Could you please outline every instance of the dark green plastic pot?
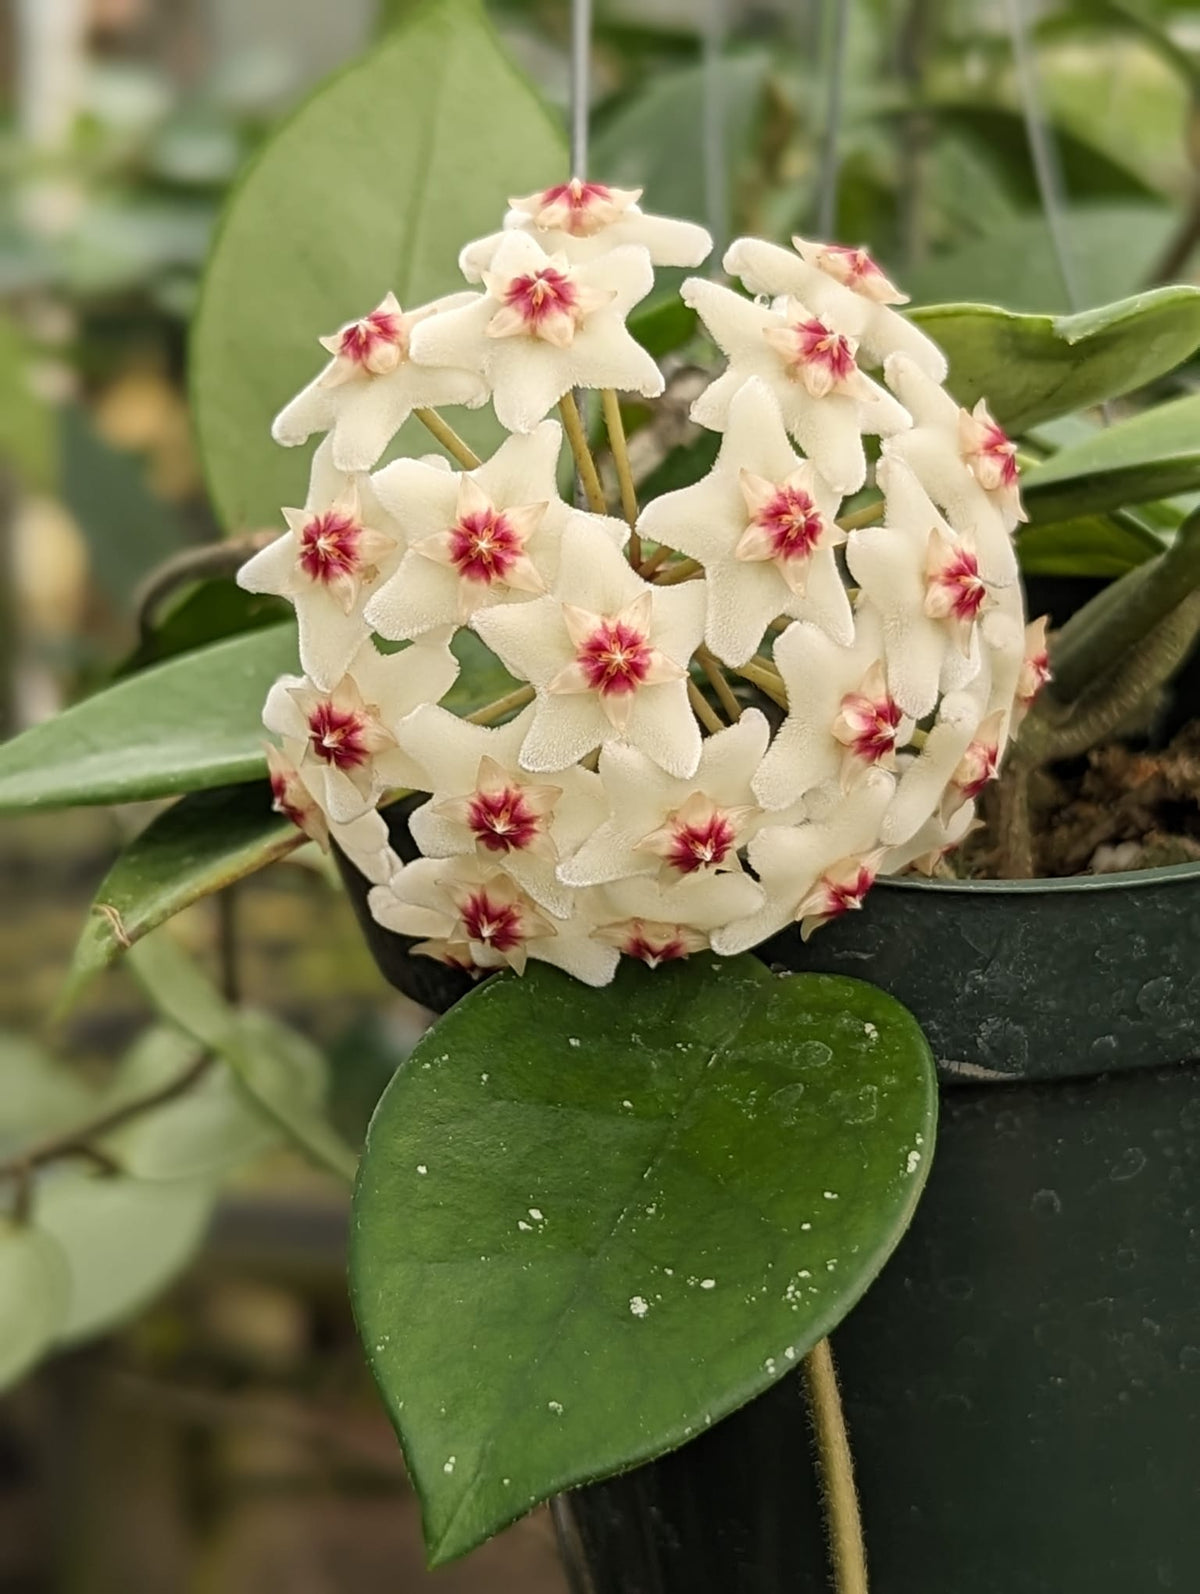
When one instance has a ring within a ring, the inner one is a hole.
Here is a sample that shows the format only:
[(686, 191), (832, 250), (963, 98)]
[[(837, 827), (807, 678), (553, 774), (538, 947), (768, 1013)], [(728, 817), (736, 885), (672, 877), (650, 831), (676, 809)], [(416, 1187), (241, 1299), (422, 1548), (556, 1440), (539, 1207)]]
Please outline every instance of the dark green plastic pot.
[[(1200, 1589), (1200, 1066), (1200, 865), (1063, 881), (965, 884), (881, 883), (860, 913), (828, 927), (805, 948), (790, 934), (762, 949), (779, 966), (852, 974), (878, 983), (912, 1008), (929, 1036), (945, 1082), (935, 1166), (911, 1230), (874, 1286), (834, 1337), (860, 1484), (873, 1587), (877, 1594), (1149, 1594)], [(593, 1594), (825, 1594), (828, 1585), (801, 1383), (796, 1374), (676, 1453), (570, 1497)]]

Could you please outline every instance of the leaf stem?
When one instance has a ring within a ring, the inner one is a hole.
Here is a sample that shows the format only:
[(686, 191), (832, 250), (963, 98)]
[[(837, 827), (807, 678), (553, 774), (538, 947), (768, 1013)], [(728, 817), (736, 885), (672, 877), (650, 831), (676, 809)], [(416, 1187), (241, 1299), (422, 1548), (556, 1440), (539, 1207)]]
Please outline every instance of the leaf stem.
[(464, 717), (467, 722), (479, 725), (489, 725), (512, 711), (523, 707), (534, 699), (535, 691), (533, 685), (524, 685)]
[(820, 1340), (804, 1359), (803, 1366), (808, 1404), (814, 1432), (827, 1537), (836, 1594), (867, 1594), (868, 1584), (864, 1541), (849, 1441), (829, 1339)]
[(741, 706), (724, 673), (719, 662), (706, 646), (701, 646), (696, 651), (695, 657), (709, 681), (726, 715), (732, 724), (741, 718)]
[(725, 728), (724, 723), (709, 704), (694, 681), (689, 677), (687, 684), (689, 702), (701, 723), (710, 734), (714, 734)]
[(604, 389), (602, 393), (603, 412), (621, 497), (622, 512), (630, 528), (627, 559), (636, 571), (642, 563), (642, 546), (636, 527), (639, 512), (635, 485), (632, 476), (626, 437), (617, 394), (613, 389)]
[(452, 427), (433, 408), (418, 407), (413, 412), (435, 439), (467, 470), (475, 469), (481, 464), (481, 460)]
[(573, 393), (568, 392), (559, 400), (559, 410), (587, 501), (590, 509), (597, 514), (607, 514), (607, 503), (596, 465), (590, 449), (580, 413)]
[(786, 691), (782, 678), (774, 667), (769, 665), (764, 661), (751, 660), (741, 666), (736, 668), (734, 672), (758, 687), (768, 697), (779, 706), (785, 709), (789, 707)]
[(845, 532), (876, 524), (883, 519), (886, 509), (885, 500), (881, 498), (860, 509), (838, 519), (836, 524)]
[(646, 558), (639, 568), (638, 572), (643, 578), (648, 580), (652, 578), (663, 564), (671, 557), (673, 550), (665, 543), (656, 548), (655, 552)]
[(659, 571), (655, 578), (656, 582), (663, 585), (672, 585), (692, 578), (702, 573), (704, 567), (700, 562), (693, 559), (687, 559)]

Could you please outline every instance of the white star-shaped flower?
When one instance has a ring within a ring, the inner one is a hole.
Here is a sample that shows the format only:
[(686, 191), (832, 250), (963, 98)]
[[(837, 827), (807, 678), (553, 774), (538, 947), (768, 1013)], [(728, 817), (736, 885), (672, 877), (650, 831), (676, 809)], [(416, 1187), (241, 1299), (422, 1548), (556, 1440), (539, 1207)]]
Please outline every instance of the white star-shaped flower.
[(984, 704), (975, 690), (946, 693), (939, 704), (936, 718), (919, 753), (906, 761), (898, 780), (895, 795), (880, 826), (880, 842), (889, 848), (905, 845), (939, 811), (947, 788), (984, 718)]
[(886, 498), (885, 524), (852, 532), (846, 544), (846, 560), (852, 577), (882, 617), (888, 686), (905, 713), (921, 719), (933, 709), (940, 691), (958, 690), (973, 678), (981, 666), (977, 619), (994, 598), (991, 587), (982, 579), (973, 542), (956, 534), (938, 512), (914, 475), (899, 459), (890, 457), (880, 461), (876, 472)]
[(319, 687), (331, 687), (345, 672), (367, 629), (362, 612), (368, 596), (395, 570), (404, 549), (400, 530), (382, 509), (366, 476), (349, 477), (333, 467), (331, 445), (327, 439), (314, 454), (309, 492), (305, 509), (283, 509), (289, 530), (245, 563), (238, 572), (238, 584), (247, 591), (280, 595), (292, 602), (298, 620), (300, 661), (304, 670)]
[(473, 302), (478, 296), (466, 292), (449, 296), (405, 313), (390, 292), (375, 310), (320, 341), (333, 357), (320, 374), (278, 414), (271, 429), (275, 441), (289, 447), (301, 444), (314, 432), (331, 432), (333, 463), (338, 469), (353, 472), (369, 470), (414, 409), (450, 404), (480, 405), (487, 400), (487, 389), (478, 372), (435, 360), (415, 365), (410, 356), (415, 327)]
[(712, 942), (713, 935), (733, 917), (741, 918), (759, 911), (765, 897), (760, 887), (744, 873), (729, 875), (692, 876), (669, 887), (652, 878), (634, 877), (609, 884), (588, 894), (589, 909), (596, 917), (595, 939), (653, 967), (705, 950)]
[(775, 397), (764, 382), (754, 377), (741, 388), (731, 403), (722, 444), (712, 470), (697, 484), (654, 499), (641, 514), (638, 527), (643, 539), (663, 543), (700, 561), (706, 568), (707, 606), (705, 639), (710, 650), (730, 666), (740, 666), (753, 656), (770, 621), (780, 615), (813, 621), (839, 642), (849, 643), (853, 633), (852, 613), (833, 550), (846, 539), (835, 520), (840, 500), (808, 462), (798, 458), (790, 446)]
[(563, 537), (560, 573), (553, 594), (528, 603), (481, 610), (474, 617), (474, 628), (514, 675), (535, 685), (535, 715), (521, 752), (521, 767), (534, 772), (559, 771), (615, 737), (639, 748), (668, 773), (688, 779), (697, 769), (701, 750), (699, 729), (687, 698), (687, 667), (702, 634), (705, 600), (701, 581), (665, 587), (652, 587), (636, 574), (605, 535), (588, 522), (568, 527)]
[(324, 851), (328, 852), (331, 841), (373, 883), (385, 882), (399, 865), (399, 860), (391, 847), (387, 825), (379, 813), (373, 810), (350, 822), (341, 824), (328, 820), (295, 765), (280, 748), (268, 744), (266, 751), (274, 810), (289, 819)]
[(506, 871), (463, 856), (449, 859), (421, 858), (403, 867), (388, 883), (371, 891), (368, 902), (373, 918), (387, 929), (424, 939), (413, 951), (462, 968), (486, 971), (506, 966), (521, 974), (530, 958), (557, 966), (589, 985), (602, 986), (611, 982), (618, 958), (616, 949), (593, 937), (593, 919), (581, 910), (562, 920), (549, 916)]
[(283, 676), (271, 688), (263, 712), (264, 725), (283, 740), (283, 749), (324, 812), (333, 821), (344, 825), (369, 811), (386, 790), (420, 785), (421, 771), (410, 756), (400, 750), (396, 738), (401, 722), (421, 704), (439, 700), (449, 689), (458, 674), (458, 663), (448, 647), (449, 632), (434, 634), (391, 656), (380, 654), (370, 639), (363, 643), (342, 679), (331, 689), (321, 689), (306, 677)]
[(420, 766), (431, 800), (411, 814), (410, 833), (426, 857), (477, 856), (481, 862), (502, 866), (534, 901), (557, 917), (569, 916), (573, 892), (555, 876), (558, 860), (571, 854), (601, 821), (605, 813), (604, 795), (599, 776), (580, 766), (570, 766), (545, 779), (533, 778), (519, 767), (519, 751), (533, 721), (531, 707), (503, 726), (491, 728), (475, 725), (435, 706), (420, 707), (397, 731), (398, 745)]
[(738, 854), (764, 817), (751, 790), (751, 780), (765, 752), (770, 734), (767, 719), (756, 709), (747, 709), (736, 723), (705, 739), (695, 774), (686, 780), (668, 775), (636, 748), (609, 742), (600, 754), (599, 775), (607, 802), (607, 817), (559, 867), (559, 878), (573, 886), (590, 886), (634, 876), (655, 876), (666, 886), (688, 878), (741, 870)]
[(595, 260), (573, 265), (563, 256), (549, 256), (526, 234), (515, 230), (500, 243), (483, 280), (487, 291), (465, 307), (430, 318), (414, 331), (411, 342), (412, 358), (419, 363), (467, 368), (480, 374), (491, 390), (497, 418), (508, 431), (529, 433), (565, 394), (576, 388), (609, 388), (653, 396), (663, 392), (663, 378), (654, 362), (626, 330), (625, 317), (653, 286), (653, 270), (645, 249), (625, 246)]
[(694, 308), (729, 361), (729, 368), (696, 399), (690, 412), (694, 421), (713, 430), (724, 431), (734, 396), (750, 377), (760, 377), (775, 395), (786, 428), (833, 491), (843, 495), (857, 491), (866, 481), (866, 463), (862, 434), (890, 435), (908, 426), (910, 419), (900, 404), (857, 368), (854, 342), (825, 323), (798, 300), (787, 300), (768, 308), (706, 279), (690, 278), (680, 291), (685, 302)]
[(799, 300), (837, 331), (855, 340), (864, 363), (875, 369), (890, 355), (901, 352), (939, 383), (947, 377), (947, 360), (938, 346), (914, 324), (890, 306), (906, 300), (864, 250), (817, 244), (793, 237), (793, 252), (758, 239), (742, 238), (730, 245), (723, 262), (726, 271), (742, 280), (749, 293)]
[(977, 827), (974, 802), (965, 802), (944, 823), (939, 812), (931, 815), (912, 837), (901, 845), (887, 848), (881, 861), (878, 872), (880, 876), (898, 875), (909, 868), (930, 876), (940, 860), (958, 847), (968, 834)]
[(904, 460), (958, 533), (973, 537), (984, 577), (995, 585), (1007, 585), (1016, 579), (1017, 563), (1011, 533), (1025, 516), (1020, 504), (1015, 448), (978, 404), (975, 415), (959, 407), (948, 393), (902, 355), (887, 360), (884, 373), (888, 384), (913, 416), (914, 426), (902, 437), (890, 438), (883, 452)]
[(794, 826), (763, 827), (750, 843), (749, 860), (765, 891), (766, 902), (755, 914), (714, 931), (712, 949), (725, 956), (745, 951), (797, 920), (825, 919), (860, 905), (883, 857), (878, 845), (879, 825), (896, 789), (894, 776), (875, 765), (867, 768), (826, 818)]
[(688, 221), (643, 213), (638, 204), (642, 190), (625, 190), (573, 177), (569, 182), (509, 201), (510, 209), (504, 220), (505, 230), (469, 243), (460, 254), (459, 266), (468, 281), (479, 281), (510, 231), (519, 230), (530, 234), (548, 254), (562, 253), (569, 261), (588, 261), (625, 244), (645, 247), (653, 265), (694, 268), (702, 263), (712, 249), (712, 239), (705, 229)]
[(396, 460), (372, 477), (375, 492), (403, 530), (410, 546), (394, 576), (376, 592), (366, 611), (367, 623), (387, 639), (407, 639), (444, 624), (466, 624), (478, 609), (501, 603), (527, 601), (548, 591), (557, 576), (562, 535), (567, 527), (586, 520), (619, 548), (628, 534), (623, 522), (570, 509), (557, 494), (556, 469), (561, 446), (561, 429), (555, 421), (544, 421), (533, 433), (509, 437), (489, 460), (469, 473), (450, 473), (413, 459)]
[(793, 624), (775, 641), (774, 660), (786, 687), (789, 710), (752, 782), (756, 798), (769, 810), (783, 809), (805, 799), (828, 781), (851, 785), (866, 767), (893, 768), (896, 750), (910, 740), (913, 724), (888, 693), (882, 672), (882, 628), (877, 613), (868, 605), (859, 605), (852, 645), (842, 646), (807, 621)]

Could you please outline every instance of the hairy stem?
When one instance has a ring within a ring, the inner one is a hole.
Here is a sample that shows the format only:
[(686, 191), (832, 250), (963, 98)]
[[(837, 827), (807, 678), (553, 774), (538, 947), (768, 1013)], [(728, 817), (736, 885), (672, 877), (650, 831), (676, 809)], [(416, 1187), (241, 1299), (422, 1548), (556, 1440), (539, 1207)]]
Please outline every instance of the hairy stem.
[(432, 435), (458, 463), (468, 470), (476, 469), (482, 461), (452, 427), (433, 409), (421, 407), (414, 410), (415, 415)]
[(803, 1366), (808, 1403), (813, 1427), (828, 1543), (836, 1594), (867, 1594), (868, 1588), (865, 1548), (848, 1435), (829, 1340), (823, 1338), (804, 1359)]
[(741, 717), (741, 706), (728, 681), (719, 662), (707, 648), (703, 646), (697, 649), (695, 657), (703, 670), (719, 701), (724, 712), (732, 724)]
[(479, 725), (490, 725), (513, 711), (520, 709), (533, 700), (536, 691), (532, 685), (524, 685), (464, 717), (467, 722)]
[(687, 684), (688, 697), (692, 708), (700, 722), (710, 734), (714, 734), (725, 728), (724, 723), (706, 700), (694, 681), (689, 677)]
[(182, 550), (151, 570), (134, 595), (133, 604), (141, 640), (146, 640), (152, 631), (155, 617), (163, 601), (180, 588), (205, 579), (232, 577), (247, 559), (276, 540), (280, 533), (275, 530), (265, 530), (243, 536)]
[(565, 430), (575, 461), (580, 480), (590, 509), (597, 514), (606, 514), (607, 503), (596, 465), (589, 446), (582, 419), (573, 394), (569, 392), (560, 399), (559, 408)]
[(1031, 770), (1027, 762), (1014, 752), (996, 787), (998, 852), (997, 861), (999, 877), (1003, 879), (1029, 879), (1035, 876), (1033, 839), (1031, 830), (1029, 793)]
[(603, 412), (621, 497), (622, 513), (630, 528), (628, 559), (636, 571), (642, 564), (642, 546), (636, 527), (639, 512), (636, 491), (631, 469), (626, 438), (617, 395), (613, 389), (604, 389), (602, 393)]

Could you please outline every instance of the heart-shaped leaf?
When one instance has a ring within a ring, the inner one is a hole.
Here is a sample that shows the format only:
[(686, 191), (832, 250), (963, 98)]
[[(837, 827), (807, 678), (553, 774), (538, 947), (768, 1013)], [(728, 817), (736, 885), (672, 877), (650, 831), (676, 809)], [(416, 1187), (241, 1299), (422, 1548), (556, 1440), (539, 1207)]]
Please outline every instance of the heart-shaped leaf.
[(1023, 475), (1023, 498), (1032, 522), (1047, 523), (1146, 502), (1200, 489), (1200, 395), (1191, 395), (1146, 410), (1064, 448)]
[(263, 782), (188, 795), (155, 818), (122, 852), (97, 890), (90, 915), (76, 947), (68, 979), (58, 1005), (60, 1013), (74, 1000), (89, 979), (145, 934), (192, 903), (289, 854), (304, 838), (292, 823), (272, 811), (269, 788)]
[(950, 361), (949, 387), (959, 402), (970, 408), (982, 396), (1003, 427), (1016, 433), (1049, 419), (1130, 392), (1175, 369), (1200, 346), (1200, 288), (1181, 286), (1153, 290), (1075, 315), (1021, 314), (991, 305), (941, 304), (915, 309), (911, 315), (944, 349)]
[(542, 965), (490, 981), (451, 1010), (423, 1039), (385, 1091), (369, 1131), (355, 1203), (350, 1274), (360, 1331), (422, 1500), (427, 1547), (435, 1565), (463, 1553), (555, 1491), (641, 1462), (683, 1442), (778, 1379), (845, 1315), (877, 1273), (908, 1223), (928, 1168), (937, 1105), (931, 1056), (913, 1017), (879, 990), (853, 980), (815, 975), (775, 976), (752, 957), (694, 960), (656, 970), (625, 964), (612, 987), (593, 991)]
[[(506, 198), (564, 178), (567, 162), (561, 131), (505, 54), (481, 6), (464, 0), (437, 0), (421, 7), (373, 52), (316, 93), (267, 145), (229, 204), (208, 268), (192, 348), (192, 394), (210, 488), (222, 520), (233, 529), (274, 523), (280, 505), (303, 502), (310, 450), (279, 448), (268, 435), (274, 414), (315, 374), (323, 357), (316, 340), (395, 292), (405, 307), (463, 289), (456, 256), (468, 238), (500, 228)], [(454, 423), (481, 453), (490, 451), (503, 437), (489, 411), (455, 411)], [(417, 423), (418, 453), (433, 446)]]

